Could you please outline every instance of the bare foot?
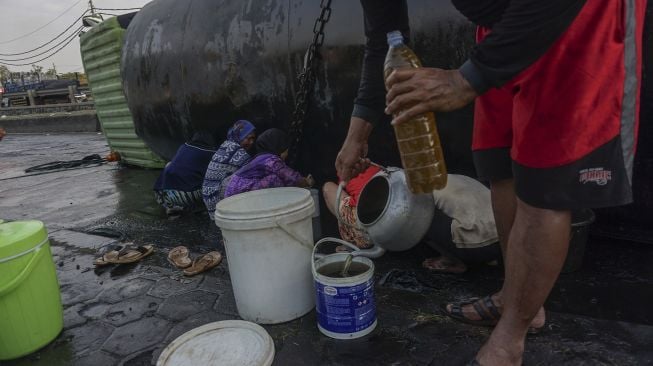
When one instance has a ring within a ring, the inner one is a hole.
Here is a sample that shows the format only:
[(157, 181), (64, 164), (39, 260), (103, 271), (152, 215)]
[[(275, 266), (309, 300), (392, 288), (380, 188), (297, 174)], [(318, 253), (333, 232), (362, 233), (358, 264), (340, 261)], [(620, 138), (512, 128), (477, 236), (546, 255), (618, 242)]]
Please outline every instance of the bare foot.
[[(532, 321), (529, 329), (529, 333), (537, 333), (542, 330), (545, 324), (546, 320), (545, 310), (542, 306)], [(472, 321), (480, 321), (485, 319), (479, 313), (476, 309), (473, 304), (472, 304), (462, 306), (461, 310), (464, 317)], [(496, 307), (500, 314), (503, 310), (503, 304), (501, 298), (500, 293), (492, 294), (492, 301), (496, 306)], [(446, 311), (451, 314), (454, 304), (450, 303), (446, 305)]]
[(442, 256), (425, 259), (421, 266), (430, 271), (441, 273), (445, 273), (460, 274), (466, 272), (467, 268), (464, 263), (453, 258)]

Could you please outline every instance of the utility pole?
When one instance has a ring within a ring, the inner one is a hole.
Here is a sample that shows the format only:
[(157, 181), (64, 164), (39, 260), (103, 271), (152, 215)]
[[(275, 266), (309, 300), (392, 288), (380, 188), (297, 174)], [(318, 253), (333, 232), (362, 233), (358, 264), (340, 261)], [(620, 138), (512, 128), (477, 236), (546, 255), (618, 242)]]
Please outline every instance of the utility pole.
[(89, 5), (91, 12), (92, 15), (95, 15), (95, 8), (93, 4), (93, 1), (91, 0), (89, 0)]

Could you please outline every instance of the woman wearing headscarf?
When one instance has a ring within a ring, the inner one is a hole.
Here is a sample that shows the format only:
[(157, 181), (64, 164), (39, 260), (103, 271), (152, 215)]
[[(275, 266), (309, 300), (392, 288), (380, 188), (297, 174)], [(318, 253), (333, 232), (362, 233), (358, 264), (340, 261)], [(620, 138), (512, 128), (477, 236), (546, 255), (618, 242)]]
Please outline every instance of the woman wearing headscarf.
[(172, 160), (166, 165), (155, 183), (153, 188), (156, 201), (165, 209), (168, 216), (173, 217), (180, 215), (184, 211), (188, 211), (203, 207), (202, 202), (202, 182), (208, 165), (215, 151), (214, 139), (209, 134), (199, 132), (194, 134), (190, 142), (186, 142), (180, 146)]
[(227, 138), (213, 156), (206, 171), (202, 188), (202, 196), (210, 217), (213, 220), (214, 213), (216, 204), (224, 197), (224, 191), (226, 187), (224, 183), (227, 178), (250, 161), (252, 157), (248, 152), (254, 144), (255, 138), (255, 128), (253, 124), (245, 120), (238, 120), (228, 131)]
[(258, 138), (256, 144), (258, 154), (254, 159), (242, 168), (232, 175), (225, 192), (225, 198), (237, 194), (255, 190), (280, 187), (310, 187), (315, 183), (311, 176), (304, 177), (298, 172), (292, 169), (285, 164), (290, 144), (290, 138), (286, 133), (279, 129), (269, 129), (262, 133)]

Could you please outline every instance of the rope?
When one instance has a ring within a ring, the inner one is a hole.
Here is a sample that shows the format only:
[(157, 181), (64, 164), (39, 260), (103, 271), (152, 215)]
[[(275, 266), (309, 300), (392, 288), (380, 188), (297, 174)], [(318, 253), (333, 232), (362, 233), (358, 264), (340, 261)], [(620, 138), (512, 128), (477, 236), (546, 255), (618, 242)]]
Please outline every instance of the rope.
[(0, 52), (0, 56), (16, 56), (25, 54), (30, 53), (34, 51), (44, 47), (58, 39), (60, 37), (76, 25), (78, 21), (82, 19), (85, 15), (85, 14), (89, 12), (90, 11), (86, 10), (70, 25), (60, 33), (52, 39), (49, 41), (39, 46), (29, 50), (23, 52), (15, 53), (9, 53), (5, 54)]
[(73, 36), (62, 46), (60, 48), (56, 50), (52, 53), (38, 60), (26, 63), (20, 64), (1, 62), (0, 63), (1, 64), (12, 66), (27, 66), (38, 63), (47, 59), (55, 55), (68, 46), (71, 42), (77, 38), (75, 33), (75, 36)]
[(107, 161), (97, 154), (93, 154), (85, 157), (79, 160), (61, 161), (56, 161), (52, 162), (31, 167), (25, 170), (25, 173), (41, 172), (45, 171), (58, 170), (63, 170), (72, 168), (83, 167), (98, 166), (103, 164)]
[(5, 62), (3, 61), (12, 62), (21, 61), (30, 59), (35, 58), (47, 53), (56, 48), (65, 42), (70, 40), (70, 38), (72, 38), (77, 37), (80, 31), (83, 30), (84, 26), (81, 26), (74, 31), (74, 32), (67, 36), (58, 43), (44, 51), (41, 52), (33, 55), (21, 58), (13, 59), (4, 59), (0, 58), (0, 62)]
[(35, 33), (40, 30), (44, 28), (55, 21), (60, 18), (83, 0), (78, 0), (78, 1), (65, 10), (60, 14), (56, 17), (47, 23), (40, 27), (28, 33), (12, 39), (3, 41), (0, 41), (0, 44), (7, 44), (26, 37)]

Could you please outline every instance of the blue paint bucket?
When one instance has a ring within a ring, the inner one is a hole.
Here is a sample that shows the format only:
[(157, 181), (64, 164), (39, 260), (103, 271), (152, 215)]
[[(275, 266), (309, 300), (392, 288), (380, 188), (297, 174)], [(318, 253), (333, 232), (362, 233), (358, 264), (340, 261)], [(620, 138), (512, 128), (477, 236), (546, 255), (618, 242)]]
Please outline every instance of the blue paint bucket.
[(317, 242), (314, 248), (312, 269), (316, 293), (316, 309), (318, 321), (318, 329), (326, 336), (337, 339), (355, 339), (366, 335), (373, 331), (377, 325), (375, 300), (374, 295), (374, 264), (369, 258), (354, 256), (350, 269), (350, 276), (342, 278), (339, 274), (347, 258), (351, 254), (345, 253), (339, 253), (327, 255), (316, 254), (316, 250), (324, 242), (336, 242), (357, 248), (350, 244), (334, 238), (326, 238)]

